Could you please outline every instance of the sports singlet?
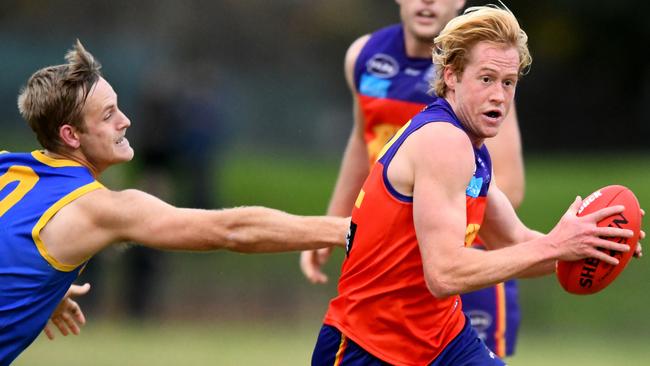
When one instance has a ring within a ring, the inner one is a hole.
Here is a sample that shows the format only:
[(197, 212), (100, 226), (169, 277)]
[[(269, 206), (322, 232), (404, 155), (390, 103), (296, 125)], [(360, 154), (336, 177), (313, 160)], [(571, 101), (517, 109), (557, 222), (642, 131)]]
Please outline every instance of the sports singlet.
[[(436, 78), (435, 69), (430, 58), (413, 58), (406, 55), (403, 26), (396, 24), (381, 29), (373, 33), (361, 51), (355, 63), (354, 75), (358, 104), (362, 112), (364, 127), (364, 138), (371, 167), (386, 142), (409, 120), (427, 105), (435, 100), (435, 96), (429, 93), (430, 82)], [(520, 321), (520, 312), (518, 302), (518, 292), (516, 280), (511, 280), (491, 287), (462, 295), (465, 310), (480, 336), (493, 351), (502, 357), (514, 353), (515, 344)], [(474, 247), (483, 248), (479, 243), (475, 243)]]
[(435, 79), (435, 70), (430, 58), (413, 58), (406, 55), (403, 30), (401, 23), (383, 28), (373, 33), (364, 46), (357, 58), (354, 69), (354, 79), (359, 105), (363, 115), (364, 125), (364, 139), (366, 144), (371, 165), (375, 162), (378, 154), (385, 144), (403, 124), (436, 98), (428, 93), (430, 80)]
[(8, 365), (38, 336), (54, 310), (78, 275), (84, 263), (73, 265), (60, 263), (50, 256), (40, 238), (40, 231), (54, 215), (65, 205), (84, 194), (102, 187), (94, 178), (88, 169), (73, 161), (53, 159), (38, 151), (30, 153), (0, 153), (0, 366)]
[[(352, 213), (352, 220), (346, 249), (347, 255), (343, 265), (338, 287), (339, 294), (330, 303), (324, 323), (335, 327), (367, 351), (386, 362), (403, 365), (426, 365), (435, 359), (463, 328), (465, 320), (459, 295), (439, 299), (434, 297), (427, 288), (422, 267), (422, 261), (413, 222), (413, 198), (399, 193), (391, 185), (387, 178), (387, 169), (394, 155), (406, 138), (427, 123), (450, 123), (463, 130), (449, 103), (440, 97), (422, 112), (413, 117), (395, 136), (387, 145), (363, 186)], [(479, 229), (482, 222), (491, 175), (491, 161), (486, 146), (474, 150), (476, 170), (466, 189), (466, 201), (467, 225), (465, 245), (471, 244)]]

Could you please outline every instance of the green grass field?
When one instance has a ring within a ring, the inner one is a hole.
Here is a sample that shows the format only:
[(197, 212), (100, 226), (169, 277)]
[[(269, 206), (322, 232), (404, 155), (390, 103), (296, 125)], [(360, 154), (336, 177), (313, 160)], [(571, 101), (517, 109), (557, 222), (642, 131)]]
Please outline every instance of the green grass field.
[[(114, 311), (91, 317), (81, 336), (62, 338), (51, 342), (41, 336), (16, 362), (17, 366), (40, 365), (247, 365), (307, 365), (328, 299), (335, 294), (336, 275), (341, 261), (340, 255), (334, 257), (326, 269), (332, 277), (330, 285), (315, 287), (305, 283), (298, 268), (296, 253), (251, 256), (228, 253), (200, 254), (177, 253), (168, 255), (169, 265), (163, 279), (166, 287), (161, 296), (158, 318), (132, 324)], [(520, 281), (521, 299), (524, 316), (517, 356), (509, 360), (509, 365), (604, 365), (650, 365), (650, 320), (647, 313), (650, 300), (650, 267), (647, 258), (633, 261), (617, 281), (601, 293), (588, 296), (569, 295), (562, 290), (553, 276), (541, 279)], [(633, 189), (646, 210), (650, 200), (650, 155), (626, 154), (606, 157), (556, 156), (527, 156), (527, 196), (519, 214), (529, 226), (542, 231), (549, 231), (577, 194), (584, 196), (607, 184), (623, 184)], [(273, 156), (233, 155), (227, 160), (222, 173), (220, 196), (225, 198), (224, 206), (256, 204), (275, 207), (301, 214), (321, 214), (324, 210), (335, 179), (338, 162), (307, 158), (295, 159)], [(113, 302), (119, 287), (103, 301)]]
[[(147, 365), (168, 366), (187, 365), (258, 365), (299, 366), (308, 365), (319, 325), (314, 323), (312, 328), (288, 326), (284, 324), (223, 323), (144, 325), (137, 326), (124, 323), (112, 324), (104, 323), (87, 326), (79, 337), (60, 337), (52, 342), (42, 336), (15, 362), (14, 366), (28, 366), (37, 365), (60, 366), (80, 365), (109, 366), (120, 365), (124, 366)], [(538, 334), (532, 331), (523, 332), (516, 357), (507, 360), (510, 365), (540, 366), (557, 365), (578, 365), (601, 366), (621, 365), (630, 366), (646, 366), (650, 359), (650, 351), (647, 347), (648, 338), (616, 337), (605, 334), (594, 334), (588, 335), (572, 332)]]

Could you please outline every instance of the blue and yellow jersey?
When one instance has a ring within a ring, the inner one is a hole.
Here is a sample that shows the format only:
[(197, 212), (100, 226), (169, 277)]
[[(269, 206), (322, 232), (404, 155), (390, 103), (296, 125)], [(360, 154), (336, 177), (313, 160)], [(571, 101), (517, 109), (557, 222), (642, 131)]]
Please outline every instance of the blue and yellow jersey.
[(82, 195), (102, 187), (87, 168), (73, 161), (51, 158), (39, 151), (28, 153), (10, 153), (0, 152), (0, 366), (8, 365), (38, 336), (55, 308), (78, 275), (85, 262), (72, 264), (62, 263), (50, 256), (40, 237), (40, 231), (61, 208)]

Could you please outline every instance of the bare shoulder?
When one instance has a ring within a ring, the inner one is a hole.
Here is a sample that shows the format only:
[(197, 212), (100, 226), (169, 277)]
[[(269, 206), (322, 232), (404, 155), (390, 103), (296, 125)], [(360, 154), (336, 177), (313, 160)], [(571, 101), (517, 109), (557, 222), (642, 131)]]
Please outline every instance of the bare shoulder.
[(465, 184), (470, 178), (474, 168), (473, 150), (468, 137), (463, 131), (448, 123), (428, 123), (421, 127), (407, 138), (399, 148), (388, 168), (388, 179), (397, 191), (408, 196), (412, 195), (416, 183), (421, 186), (440, 183), (449, 184), (453, 186)]
[(349, 47), (345, 55), (344, 68), (346, 80), (351, 90), (354, 90), (354, 67), (356, 63), (358, 57), (361, 51), (369, 39), (371, 35), (367, 34), (356, 39)]
[(159, 210), (161, 214), (163, 209), (173, 207), (152, 195), (142, 191), (134, 189), (130, 189), (119, 191), (115, 191), (107, 189), (100, 189), (82, 196), (75, 204), (87, 217), (92, 218), (95, 223), (103, 227), (117, 225), (121, 222), (130, 220), (134, 217)]
[(448, 161), (456, 163), (468, 162), (473, 165), (473, 150), (472, 145), (466, 133), (452, 124), (451, 123), (430, 123), (426, 124), (416, 131), (407, 139), (406, 148), (414, 149), (417, 157), (417, 160), (429, 165), (433, 162), (443, 163)]

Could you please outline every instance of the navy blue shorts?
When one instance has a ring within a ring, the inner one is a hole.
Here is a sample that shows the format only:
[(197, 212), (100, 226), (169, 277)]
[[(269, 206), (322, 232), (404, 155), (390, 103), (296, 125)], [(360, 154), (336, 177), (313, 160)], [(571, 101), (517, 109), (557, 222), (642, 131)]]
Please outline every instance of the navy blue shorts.
[(516, 280), (512, 280), (502, 284), (461, 295), (463, 310), (466, 315), (470, 317), (472, 325), (480, 337), (492, 351), (501, 357), (509, 356), (514, 354), (521, 316), (518, 300), (518, 292)]
[[(322, 326), (312, 357), (312, 366), (383, 366), (389, 364), (372, 355), (344, 335), (334, 327), (327, 325)], [(429, 366), (503, 366), (506, 364), (490, 351), (471, 326), (467, 318), (465, 326), (459, 334)]]

